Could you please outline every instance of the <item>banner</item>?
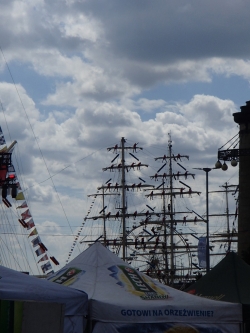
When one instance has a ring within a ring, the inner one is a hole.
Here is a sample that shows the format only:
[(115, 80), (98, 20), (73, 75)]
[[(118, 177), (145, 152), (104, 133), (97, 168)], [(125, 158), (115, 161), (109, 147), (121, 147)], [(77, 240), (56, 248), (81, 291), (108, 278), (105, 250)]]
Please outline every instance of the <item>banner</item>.
[(192, 325), (183, 323), (158, 323), (150, 324), (152, 323), (142, 324), (143, 323), (137, 324), (138, 323), (130, 324), (106, 323), (97, 322), (93, 329), (93, 333), (132, 333), (136, 332), (137, 333), (153, 332), (162, 333), (240, 333), (240, 324), (231, 324), (227, 325), (218, 323), (219, 324), (209, 324), (211, 325), (203, 324), (196, 324)]
[(201, 237), (199, 238), (198, 247), (198, 255), (199, 267), (202, 268), (206, 268), (206, 237)]

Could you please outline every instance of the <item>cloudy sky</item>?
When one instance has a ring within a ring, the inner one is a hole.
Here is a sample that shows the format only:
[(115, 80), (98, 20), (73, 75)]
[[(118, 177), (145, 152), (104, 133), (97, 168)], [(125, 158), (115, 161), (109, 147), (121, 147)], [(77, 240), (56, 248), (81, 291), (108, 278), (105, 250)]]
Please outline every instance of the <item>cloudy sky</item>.
[[(96, 187), (108, 180), (109, 174), (103, 174), (102, 168), (109, 165), (114, 155), (108, 153), (106, 148), (119, 144), (121, 137), (125, 137), (128, 144), (139, 143), (148, 153), (143, 156), (149, 164), (157, 157), (166, 153), (170, 132), (172, 137), (174, 152), (190, 155), (189, 167), (214, 167), (218, 149), (239, 132), (232, 116), (250, 98), (249, 81), (250, 77), (249, 0), (227, 0), (206, 1), (194, 0), (170, 0), (166, 1), (132, 0), (121, 1), (109, 0), (40, 0), (6, 1), (0, 0), (0, 96), (1, 104), (0, 121), (7, 143), (17, 140), (15, 155), (16, 170), (39, 233), (50, 252), (64, 265), (66, 261), (74, 239), (91, 204), (86, 194), (95, 193)], [(226, 173), (219, 170), (211, 172), (210, 185), (215, 191), (224, 183), (237, 184), (238, 169), (230, 166)], [(196, 203), (201, 209), (200, 214), (204, 214), (205, 174), (201, 171), (197, 171), (197, 188), (203, 195)], [(211, 197), (211, 205), (219, 201)], [(157, 166), (148, 172), (157, 172)]]

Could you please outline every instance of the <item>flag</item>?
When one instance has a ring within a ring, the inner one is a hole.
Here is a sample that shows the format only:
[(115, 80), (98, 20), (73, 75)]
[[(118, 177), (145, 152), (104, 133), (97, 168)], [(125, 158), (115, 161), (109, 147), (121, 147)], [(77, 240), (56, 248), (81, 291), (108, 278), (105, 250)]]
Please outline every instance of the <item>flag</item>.
[(21, 219), (18, 219), (19, 223), (25, 228), (27, 228), (27, 225), (25, 221)]
[(6, 144), (6, 142), (4, 136), (1, 136), (0, 139), (0, 145)]
[(59, 263), (53, 255), (52, 257), (49, 258), (53, 261), (53, 262), (55, 265), (59, 265)]
[(16, 197), (15, 200), (25, 200), (25, 198), (23, 192), (19, 192)]
[(52, 269), (51, 263), (49, 262), (41, 266), (41, 268), (43, 272), (44, 273), (49, 270)]
[(26, 221), (27, 226), (27, 230), (29, 230), (33, 227), (35, 226), (33, 219), (31, 218), (27, 223)]
[(44, 253), (46, 252), (41, 248), (38, 248), (35, 252), (37, 256), (39, 256)]
[(43, 261), (49, 260), (48, 255), (46, 254), (37, 262), (39, 263)]
[(44, 244), (43, 243), (39, 243), (39, 246), (45, 251), (47, 251), (48, 250)]
[(207, 242), (206, 237), (201, 237), (199, 238), (198, 247), (198, 255), (199, 267), (202, 268), (206, 268), (207, 265), (206, 260), (206, 247)]
[(33, 228), (33, 230), (29, 235), (28, 237), (33, 236), (38, 234), (36, 227), (34, 230)]
[(27, 219), (32, 217), (28, 208), (26, 211), (21, 214), (23, 220)]
[(41, 240), (39, 236), (37, 237), (31, 241), (33, 245), (33, 247), (40, 245), (38, 244), (41, 243)]
[(21, 205), (16, 208), (17, 209), (23, 208), (27, 208), (28, 206), (25, 200)]

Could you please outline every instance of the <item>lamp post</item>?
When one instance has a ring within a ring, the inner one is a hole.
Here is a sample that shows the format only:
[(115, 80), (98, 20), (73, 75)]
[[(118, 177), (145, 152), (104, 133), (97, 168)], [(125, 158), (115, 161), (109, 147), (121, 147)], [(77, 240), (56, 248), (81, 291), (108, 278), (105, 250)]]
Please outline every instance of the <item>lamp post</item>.
[(208, 189), (208, 174), (211, 170), (215, 169), (219, 169), (217, 168), (194, 168), (192, 169), (203, 170), (206, 174), (206, 224), (207, 222), (206, 231), (206, 272), (207, 274), (210, 270), (210, 261), (209, 244), (209, 206)]

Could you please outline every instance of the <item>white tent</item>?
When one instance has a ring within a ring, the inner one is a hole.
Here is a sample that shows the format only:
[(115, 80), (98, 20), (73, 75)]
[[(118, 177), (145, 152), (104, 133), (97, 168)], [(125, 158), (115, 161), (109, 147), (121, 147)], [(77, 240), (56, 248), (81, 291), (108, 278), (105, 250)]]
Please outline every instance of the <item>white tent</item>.
[(158, 332), (211, 332), (215, 333), (226, 332), (240, 332), (240, 327), (242, 320), (242, 314), (241, 305), (223, 302), (214, 301), (187, 294), (164, 285), (135, 270), (99, 243), (95, 243), (68, 264), (49, 279), (57, 283), (67, 285), (72, 288), (83, 290), (88, 294), (89, 302), (89, 315), (92, 321), (92, 328), (94, 333), (131, 332)]
[[(8, 316), (14, 318), (15, 303), (22, 304), (21, 314), (19, 312), (17, 315), (21, 316), (21, 325), (26, 325), (26, 331), (23, 326), (22, 332), (29, 332), (31, 329), (31, 325), (36, 325), (36, 332), (53, 332), (52, 327), (55, 326), (55, 322), (61, 321), (59, 332), (63, 331), (65, 333), (71, 332), (74, 333), (82, 333), (85, 328), (88, 303), (87, 295), (84, 291), (73, 290), (66, 287), (50, 283), (49, 281), (36, 278), (8, 268), (0, 266), (0, 331), (2, 330), (1, 325), (4, 325), (3, 321), (7, 320), (2, 312), (5, 311), (4, 306), (8, 299)], [(13, 303), (13, 313), (11, 313), (11, 303)], [(38, 318), (41, 313), (41, 323)], [(34, 323), (31, 322), (33, 317)], [(46, 325), (48, 322), (48, 329)], [(7, 322), (5, 325), (9, 325)]]

